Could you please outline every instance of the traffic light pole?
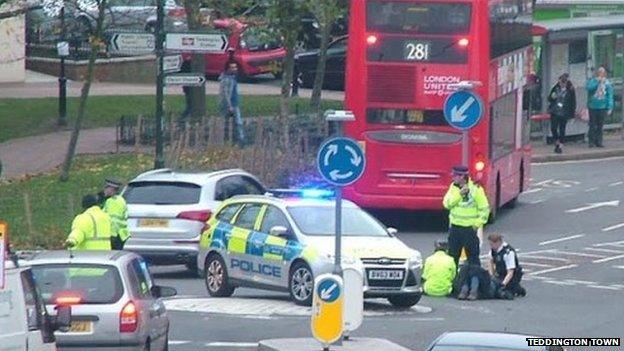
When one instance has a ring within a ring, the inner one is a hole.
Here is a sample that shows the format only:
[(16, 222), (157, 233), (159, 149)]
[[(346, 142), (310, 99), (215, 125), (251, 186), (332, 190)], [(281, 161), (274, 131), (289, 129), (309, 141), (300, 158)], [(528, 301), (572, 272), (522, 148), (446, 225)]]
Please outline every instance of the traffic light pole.
[(157, 62), (156, 100), (155, 131), (156, 143), (154, 169), (164, 168), (163, 135), (163, 114), (164, 86), (164, 73), (163, 69), (165, 33), (164, 28), (164, 0), (157, 0), (157, 21), (155, 37), (155, 43)]

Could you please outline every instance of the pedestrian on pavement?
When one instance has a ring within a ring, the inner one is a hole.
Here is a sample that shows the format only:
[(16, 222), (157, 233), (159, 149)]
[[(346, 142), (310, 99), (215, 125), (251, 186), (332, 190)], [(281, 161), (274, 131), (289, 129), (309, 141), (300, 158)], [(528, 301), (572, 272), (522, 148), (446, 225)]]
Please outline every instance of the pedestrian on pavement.
[(508, 299), (512, 299), (516, 296), (526, 296), (526, 290), (520, 284), (523, 275), (523, 271), (522, 267), (519, 263), (515, 249), (507, 243), (503, 241), (502, 235), (498, 234), (492, 234), (487, 237), (491, 248), (489, 270), (493, 284), (492, 285), (493, 294), (499, 298)]
[(105, 184), (103, 192), (104, 197), (103, 206), (103, 210), (109, 215), (112, 222), (111, 247), (114, 250), (123, 250), (126, 241), (129, 239), (130, 235), (127, 224), (128, 214), (128, 208), (125, 200), (122, 196), (118, 194), (122, 184), (120, 181), (110, 178), (105, 180)]
[(558, 82), (552, 88), (548, 97), (549, 106), (548, 111), (551, 117), (551, 129), (553, 140), (555, 147), (554, 152), (559, 154), (562, 153), (562, 148), (565, 138), (567, 121), (575, 117), (577, 104), (576, 103), (576, 93), (573, 85), (569, 79), (569, 75), (565, 73), (559, 77)]
[(66, 247), (73, 250), (111, 250), (111, 243), (112, 225), (110, 217), (100, 208), (97, 195), (90, 194), (83, 197), (82, 201), (82, 205), (84, 212), (76, 216), (73, 221), (71, 231), (65, 242)]
[(596, 72), (595, 76), (588, 80), (586, 87), (588, 94), (589, 126), (588, 138), (589, 143), (589, 147), (604, 147), (603, 140), (603, 127), (606, 117), (613, 112), (614, 104), (613, 85), (607, 77), (607, 72), (604, 67), (600, 67)]
[(424, 263), (422, 275), (422, 282), (425, 294), (432, 296), (447, 296), (453, 291), (453, 284), (457, 271), (456, 265), (452, 257), (447, 254), (448, 244), (442, 241), (436, 241), (435, 245), (434, 252), (431, 256), (427, 257)]
[(237, 78), (238, 74), (238, 64), (234, 61), (231, 60), (226, 63), (225, 69), (219, 78), (220, 84), (220, 97), (221, 111), (225, 121), (225, 133), (226, 141), (229, 137), (229, 130), (230, 118), (234, 117), (234, 123), (236, 127), (235, 132), (239, 146), (244, 146), (245, 138), (243, 127), (243, 122), (239, 105), (240, 101)]
[[(191, 116), (192, 106), (191, 87), (187, 86), (182, 87), (184, 95), (185, 108), (178, 120), (178, 126), (180, 130), (183, 130), (185, 124)], [(181, 67), (180, 72), (185, 73), (191, 73), (192, 69), (191, 68), (191, 58), (183, 60)]]
[(469, 264), (461, 266), (455, 285), (455, 290), (458, 291), (457, 299), (462, 300), (469, 300), (473, 301), (479, 299), (488, 299), (492, 297), (491, 290), (491, 281), (490, 276), (486, 270), (479, 265)]
[(488, 201), (483, 188), (478, 186), (470, 179), (468, 168), (464, 166), (454, 166), (452, 172), (452, 177), (453, 181), (443, 199), (443, 206), (450, 211), (449, 215), (450, 227), (448, 243), (449, 247), (449, 253), (453, 258), (457, 266), (462, 248), (466, 248), (468, 259), (468, 263), (479, 265), (479, 239), (477, 236), (477, 231), (480, 227), (484, 226), (488, 219), (490, 211)]

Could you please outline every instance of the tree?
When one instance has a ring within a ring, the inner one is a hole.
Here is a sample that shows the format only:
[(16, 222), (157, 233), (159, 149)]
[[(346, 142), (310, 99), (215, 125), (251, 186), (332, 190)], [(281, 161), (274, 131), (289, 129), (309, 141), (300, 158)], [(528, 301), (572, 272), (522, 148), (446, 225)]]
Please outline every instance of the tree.
[(322, 89), (324, 82), (326, 67), (327, 52), (333, 26), (338, 17), (346, 13), (347, 4), (341, 0), (308, 0), (307, 4), (311, 13), (315, 16), (321, 35), (321, 39), (318, 59), (310, 105), (318, 112), (320, 108), (321, 96)]
[[(205, 116), (206, 112), (206, 92), (205, 85), (197, 87), (190, 87), (190, 91), (191, 117), (195, 119), (199, 119)], [(200, 0), (183, 0), (187, 18), (187, 24), (190, 31), (197, 31), (202, 29), (202, 15), (200, 11)], [(202, 53), (192, 54), (191, 69), (192, 72), (198, 72), (204, 75), (205, 69), (205, 55)]]
[[(91, 49), (87, 66), (87, 73), (81, 91), (77, 116), (72, 131), (70, 140), (64, 162), (61, 169), (60, 180), (64, 182), (69, 179), (69, 173), (74, 155), (75, 155), (76, 147), (82, 123), (85, 116), (86, 105), (93, 77), (93, 73), (96, 59), (101, 48), (104, 43), (103, 36), (103, 32), (104, 16), (107, 3), (107, 0), (97, 0), (97, 12), (96, 25), (89, 38), (90, 48)], [(84, 8), (83, 5), (78, 4), (77, 8)]]

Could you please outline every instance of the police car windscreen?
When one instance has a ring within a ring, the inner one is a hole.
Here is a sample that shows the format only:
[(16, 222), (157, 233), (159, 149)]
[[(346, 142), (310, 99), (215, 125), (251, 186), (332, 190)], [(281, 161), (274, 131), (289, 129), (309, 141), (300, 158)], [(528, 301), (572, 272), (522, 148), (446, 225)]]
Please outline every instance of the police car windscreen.
[[(34, 266), (32, 271), (41, 291), (41, 294), (46, 304), (55, 304), (56, 299), (60, 297), (73, 296), (78, 296), (80, 299), (80, 304), (108, 304), (117, 303), (123, 294), (123, 286), (118, 271), (115, 267), (102, 265), (76, 264), (71, 265), (56, 265)], [(106, 286), (106, 290), (101, 288)]]
[[(289, 207), (288, 210), (301, 232), (305, 235), (314, 236), (333, 236), (335, 233), (335, 208), (328, 206), (298, 206), (294, 207)], [(343, 207), (342, 214), (342, 235), (349, 236), (383, 236), (387, 237), (388, 233), (380, 223), (366, 212), (358, 208), (347, 208)]]
[(130, 183), (124, 192), (123, 195), (128, 204), (166, 205), (185, 205), (196, 204), (200, 201), (201, 187), (197, 184), (182, 182), (168, 182), (144, 181)]

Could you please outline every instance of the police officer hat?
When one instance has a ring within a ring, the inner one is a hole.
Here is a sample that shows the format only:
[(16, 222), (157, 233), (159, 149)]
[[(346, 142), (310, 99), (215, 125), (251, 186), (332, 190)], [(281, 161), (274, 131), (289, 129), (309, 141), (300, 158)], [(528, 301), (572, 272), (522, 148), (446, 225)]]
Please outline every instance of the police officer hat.
[(468, 167), (459, 165), (458, 166), (454, 166), (452, 169), (452, 174), (455, 175), (468, 175), (469, 171)]
[(87, 194), (89, 195), (85, 195), (82, 200), (82, 207), (85, 209), (95, 206), (99, 204), (99, 200), (97, 196), (92, 194)]
[(436, 251), (442, 250), (446, 251), (448, 248), (448, 243), (445, 241), (441, 240), (437, 240), (434, 245)]
[(113, 188), (118, 189), (122, 186), (122, 183), (119, 181), (115, 179), (111, 178), (107, 178), (106, 180), (105, 178), (105, 187), (109, 187)]

